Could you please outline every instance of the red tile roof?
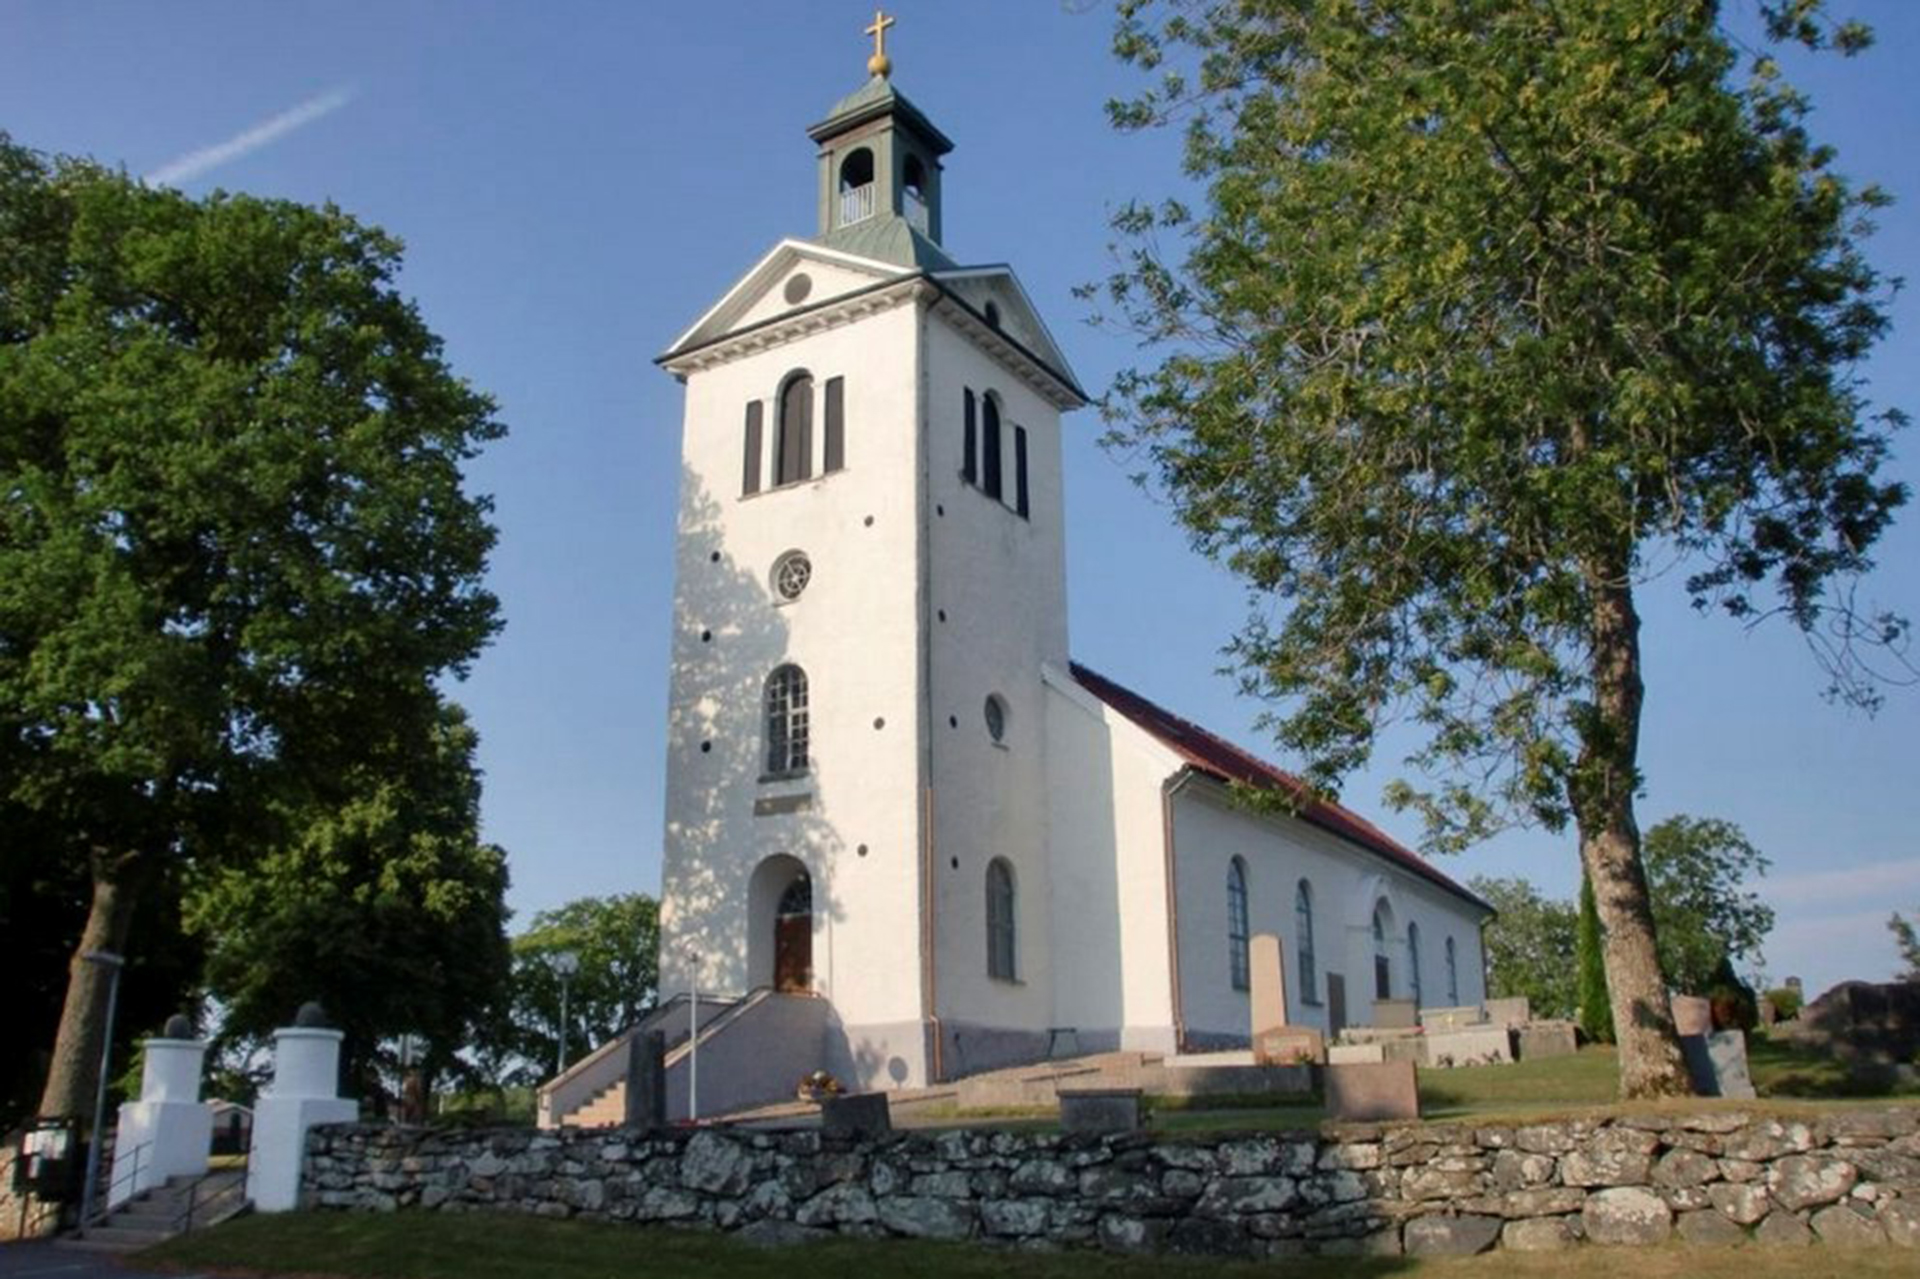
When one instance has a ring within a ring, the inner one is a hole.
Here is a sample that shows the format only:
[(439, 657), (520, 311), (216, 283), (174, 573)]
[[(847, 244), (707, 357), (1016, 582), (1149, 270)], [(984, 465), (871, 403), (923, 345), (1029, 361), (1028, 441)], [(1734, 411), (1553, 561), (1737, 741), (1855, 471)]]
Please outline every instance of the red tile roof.
[(1072, 674), (1083, 687), (1179, 755), (1192, 768), (1225, 782), (1236, 782), (1279, 791), (1302, 801), (1297, 813), (1301, 819), (1356, 844), (1483, 909), (1492, 910), (1488, 903), (1359, 815), (1337, 803), (1313, 795), (1305, 782), (1080, 664), (1071, 663)]

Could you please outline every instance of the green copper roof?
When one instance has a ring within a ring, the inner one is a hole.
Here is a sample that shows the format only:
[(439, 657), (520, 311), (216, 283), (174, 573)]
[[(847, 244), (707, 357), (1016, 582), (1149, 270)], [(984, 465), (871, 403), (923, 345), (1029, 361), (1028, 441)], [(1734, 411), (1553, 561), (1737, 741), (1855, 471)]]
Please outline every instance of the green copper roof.
[(897, 216), (879, 216), (836, 229), (811, 241), (824, 247), (908, 268), (931, 270), (950, 270), (958, 265), (937, 244), (910, 226), (904, 218)]
[(808, 129), (809, 136), (816, 142), (824, 141), (866, 121), (890, 114), (925, 138), (938, 156), (953, 150), (953, 144), (915, 105), (896, 89), (887, 77), (874, 76), (854, 92), (837, 102), (824, 120)]

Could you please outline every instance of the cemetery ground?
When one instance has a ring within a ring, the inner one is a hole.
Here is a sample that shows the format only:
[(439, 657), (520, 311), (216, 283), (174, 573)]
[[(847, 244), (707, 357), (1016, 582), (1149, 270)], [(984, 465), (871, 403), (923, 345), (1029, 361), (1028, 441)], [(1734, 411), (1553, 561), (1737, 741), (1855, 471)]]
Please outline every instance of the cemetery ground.
[(1417, 1279), (1476, 1279), (1560, 1276), (1575, 1279), (1797, 1279), (1812, 1276), (1911, 1276), (1914, 1256), (1896, 1249), (1842, 1251), (1828, 1248), (1593, 1247), (1553, 1253), (1496, 1252), (1468, 1258), (1325, 1257), (1245, 1262), (1168, 1256), (1122, 1256), (1090, 1251), (1034, 1252), (967, 1244), (835, 1240), (776, 1248), (758, 1247), (721, 1235), (691, 1231), (487, 1214), (305, 1212), (244, 1218), (158, 1246), (132, 1260), (141, 1269), (254, 1276), (338, 1276), (344, 1279), (680, 1279), (843, 1279), (850, 1274), (897, 1274), (939, 1279), (1360, 1279), (1411, 1276)]

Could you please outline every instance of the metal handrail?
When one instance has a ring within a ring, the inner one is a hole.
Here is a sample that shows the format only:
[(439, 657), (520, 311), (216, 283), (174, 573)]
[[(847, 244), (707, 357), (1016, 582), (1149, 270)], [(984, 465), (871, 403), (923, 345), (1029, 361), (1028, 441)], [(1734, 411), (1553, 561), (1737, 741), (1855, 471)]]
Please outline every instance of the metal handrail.
[[(80, 1207), (79, 1231), (83, 1236), (85, 1231), (111, 1215), (115, 1189), (129, 1182), (137, 1186), (142, 1158), (152, 1143), (143, 1141), (134, 1146), (130, 1152), (132, 1166), (123, 1173), (120, 1168), (121, 1158), (116, 1150), (108, 1169), (113, 1174), (105, 1186), (95, 1186), (96, 1201), (83, 1202)], [(106, 1204), (104, 1208), (98, 1206), (101, 1200)]]

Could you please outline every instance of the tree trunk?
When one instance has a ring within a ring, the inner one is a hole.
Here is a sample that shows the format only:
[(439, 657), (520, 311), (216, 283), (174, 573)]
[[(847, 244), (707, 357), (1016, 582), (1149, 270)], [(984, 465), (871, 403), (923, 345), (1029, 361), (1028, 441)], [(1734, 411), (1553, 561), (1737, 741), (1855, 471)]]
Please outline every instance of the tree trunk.
[(134, 857), (115, 857), (97, 850), (93, 856), (91, 901), (88, 918), (70, 964), (70, 976), (39, 1114), (48, 1117), (71, 1117), (90, 1124), (106, 1033), (109, 989), (114, 976), (112, 966), (83, 958), (89, 951), (124, 955), (133, 913), (139, 893)]
[(1639, 622), (1624, 561), (1587, 572), (1592, 601), (1594, 714), (1582, 733), (1582, 750), (1572, 795), (1579, 826), (1582, 860), (1604, 931), (1604, 959), (1619, 1059), (1622, 1098), (1681, 1096), (1693, 1091), (1678, 1042), (1657, 951), (1651, 903), (1640, 855), (1640, 838), (1634, 812), (1643, 685), (1640, 672)]

